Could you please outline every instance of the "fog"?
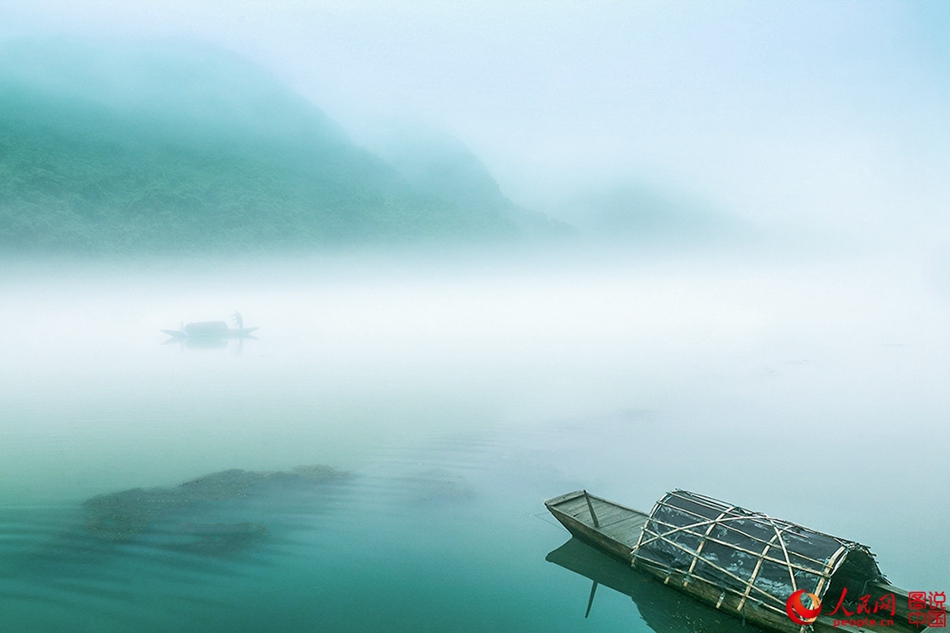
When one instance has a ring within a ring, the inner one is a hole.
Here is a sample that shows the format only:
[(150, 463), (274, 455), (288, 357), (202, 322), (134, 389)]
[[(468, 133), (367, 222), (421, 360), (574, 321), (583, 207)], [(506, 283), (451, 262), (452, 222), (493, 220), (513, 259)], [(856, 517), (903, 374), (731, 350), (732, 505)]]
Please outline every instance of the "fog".
[[(2, 367), (6, 435), (4, 465), (14, 476), (5, 485), (7, 500), (70, 498), (150, 479), (169, 481), (228, 463), (271, 469), (288, 462), (318, 460), (351, 467), (376, 447), (462, 431), (478, 434), (501, 425), (536, 425), (627, 411), (650, 411), (686, 429), (747, 430), (754, 437), (778, 435), (793, 443), (808, 437), (813, 458), (834, 463), (836, 453), (870, 445), (898, 451), (887, 477), (912, 485), (914, 468), (934, 469), (932, 482), (945, 478), (938, 456), (911, 437), (943, 438), (946, 397), (940, 378), (946, 370), (948, 296), (916, 267), (900, 259), (826, 258), (806, 264), (759, 258), (663, 254), (619, 259), (584, 251), (574, 259), (547, 255), (433, 261), (427, 257), (327, 256), (303, 259), (149, 264), (119, 273), (113, 265), (46, 263), (44, 271), (13, 265), (3, 279), (3, 321), (14, 335), (5, 343)], [(168, 340), (159, 330), (179, 327), (178, 321), (224, 319), (241, 309), (247, 325), (261, 327), (257, 340), (233, 341), (219, 349), (191, 349)], [(738, 454), (756, 453), (755, 445), (741, 445)], [(905, 453), (920, 445), (919, 460)]]
[[(219, 68), (245, 57), (262, 71), (225, 73), (228, 91), (251, 75), (271, 91), (271, 74), (328, 116), (328, 124), (278, 90), (232, 103), (234, 116), (155, 98), (147, 107), (232, 134), (274, 99), (288, 116), (255, 132), (307, 141), (301, 121), (366, 148), (343, 184), (389, 187), (395, 173), (413, 188), (527, 230), (520, 239), (500, 231), (472, 239), (332, 243), (310, 248), (216, 250), (169, 252), (45, 253), (0, 257), (0, 532), (0, 594), (12, 596), (9, 617), (24, 630), (122, 631), (132, 617), (139, 630), (265, 629), (271, 617), (293, 630), (471, 630), (575, 630), (590, 586), (544, 564), (545, 554), (568, 537), (540, 519), (543, 499), (580, 487), (646, 511), (669, 488), (689, 488), (870, 545), (891, 581), (911, 589), (942, 590), (949, 585), (947, 464), (950, 280), (947, 53), (945, 8), (933, 3), (494, 3), (458, 7), (450, 3), (44, 2), (0, 6), (0, 38), (140, 47), (166, 41), (224, 51)], [(164, 532), (127, 543), (89, 543), (81, 515), (86, 500), (110, 493), (167, 490), (213, 472), (287, 473), (297, 465), (325, 465), (341, 475), (303, 505), (292, 494), (170, 516), (165, 527), (250, 526), (257, 540), (238, 552), (169, 552)], [(237, 310), (255, 336), (197, 344), (165, 335), (192, 322), (224, 321)], [(589, 620), (592, 630), (657, 631), (622, 602), (608, 600)], [(295, 180), (222, 180), (238, 200), (249, 190), (283, 208), (267, 187)], [(214, 160), (168, 174), (168, 188), (219, 177)], [(102, 67), (100, 99), (125, 98), (122, 75)], [(292, 153), (273, 160), (272, 173), (288, 174)], [(97, 92), (93, 83), (68, 78), (73, 89)], [(343, 155), (326, 150), (314, 164), (331, 163)]]
[(0, 37), (61, 34), (97, 38), (189, 38), (217, 44), (257, 62), (321, 107), (356, 138), (368, 142), (382, 123), (409, 120), (455, 135), (486, 163), (505, 194), (522, 206), (545, 213), (564, 207), (563, 200), (626, 184), (676, 198), (685, 193), (715, 211), (782, 230), (805, 226), (834, 234), (838, 239), (934, 248), (939, 228), (945, 230), (948, 98), (945, 8), (939, 3), (800, 2), (788, 7), (740, 2), (705, 3), (701, 6), (653, 2), (619, 3), (480, 3), (460, 8), (445, 3), (217, 3), (5, 2)]

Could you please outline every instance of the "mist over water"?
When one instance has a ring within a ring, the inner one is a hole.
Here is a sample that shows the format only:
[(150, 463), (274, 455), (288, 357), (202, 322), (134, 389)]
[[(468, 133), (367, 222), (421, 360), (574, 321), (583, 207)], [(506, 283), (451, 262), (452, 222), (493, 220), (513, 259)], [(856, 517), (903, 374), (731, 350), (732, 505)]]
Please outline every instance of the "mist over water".
[[(913, 258), (852, 255), (802, 259), (720, 253), (620, 257), (585, 251), (488, 258), (347, 256), (120, 266), (77, 263), (9, 267), (2, 280), (2, 321), (10, 333), (0, 365), (3, 589), (14, 621), (31, 630), (125, 630), (130, 616), (141, 630), (206, 630), (207, 622), (224, 622), (227, 630), (263, 630), (269, 618), (280, 618), (287, 630), (303, 630), (321, 621), (323, 630), (483, 630), (488, 627), (573, 631), (582, 621), (588, 581), (543, 561), (567, 536), (544, 516), (541, 500), (580, 487), (647, 511), (666, 490), (682, 486), (871, 545), (892, 582), (932, 590), (950, 584), (942, 564), (950, 555), (941, 534), (948, 521), (946, 396), (948, 299)], [(82, 529), (84, 499), (134, 488), (170, 488), (203, 475), (235, 468), (255, 472), (287, 471), (302, 463), (327, 465), (346, 475), (300, 497), (281, 490), (184, 514), (165, 541), (93, 541)], [(258, 336), (207, 350), (169, 342), (160, 329), (177, 329), (180, 322), (224, 319), (238, 309)], [(235, 552), (181, 550), (182, 525), (245, 525), (267, 524), (266, 536), (235, 548)], [(602, 592), (586, 625), (593, 630), (649, 630), (622, 596)], [(88, 625), (75, 624), (93, 603)]]
[[(27, 2), (9, 1), (0, 10), (0, 495), (0, 629), (25, 632), (228, 631), (543, 631), (732, 632), (737, 623), (623, 569), (623, 590), (599, 589), (587, 618), (591, 581), (561, 565), (567, 533), (544, 511), (543, 500), (580, 488), (645, 512), (671, 488), (689, 489), (869, 545), (891, 582), (914, 591), (950, 590), (948, 411), (950, 276), (946, 7), (939, 2), (658, 3), (411, 3)], [(253, 337), (193, 340), (168, 336), (191, 323), (226, 321), (237, 311)], [(586, 560), (609, 576), (618, 569), (593, 555)]]

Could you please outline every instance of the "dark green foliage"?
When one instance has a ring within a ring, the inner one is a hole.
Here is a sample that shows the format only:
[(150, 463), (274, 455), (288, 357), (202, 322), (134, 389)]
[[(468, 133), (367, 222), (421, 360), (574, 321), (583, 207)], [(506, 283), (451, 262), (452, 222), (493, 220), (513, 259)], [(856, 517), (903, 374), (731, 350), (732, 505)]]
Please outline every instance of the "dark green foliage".
[[(355, 146), (316, 108), (251, 67), (230, 58), (207, 60), (205, 54), (174, 55), (151, 51), (144, 66), (141, 59), (122, 68), (128, 83), (152, 98), (116, 99), (121, 90), (104, 79), (88, 90), (51, 81), (33, 81), (0, 68), (0, 247), (3, 251), (156, 252), (306, 248), (329, 244), (396, 243), (508, 236), (516, 234), (515, 224), (493, 209), (474, 210), (414, 189), (379, 159)], [(169, 74), (178, 82), (162, 84)], [(222, 74), (228, 81), (211, 81)]]

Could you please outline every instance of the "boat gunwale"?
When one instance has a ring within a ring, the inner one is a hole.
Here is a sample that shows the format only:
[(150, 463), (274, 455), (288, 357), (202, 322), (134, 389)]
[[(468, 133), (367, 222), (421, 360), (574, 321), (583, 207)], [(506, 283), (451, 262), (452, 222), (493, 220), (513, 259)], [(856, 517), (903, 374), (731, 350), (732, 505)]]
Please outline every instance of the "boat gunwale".
[(649, 518), (649, 514), (589, 493), (585, 490), (579, 490), (568, 493), (543, 501), (545, 505), (549, 510), (565, 502), (581, 497), (585, 496), (590, 499), (595, 499), (599, 501), (626, 511)]

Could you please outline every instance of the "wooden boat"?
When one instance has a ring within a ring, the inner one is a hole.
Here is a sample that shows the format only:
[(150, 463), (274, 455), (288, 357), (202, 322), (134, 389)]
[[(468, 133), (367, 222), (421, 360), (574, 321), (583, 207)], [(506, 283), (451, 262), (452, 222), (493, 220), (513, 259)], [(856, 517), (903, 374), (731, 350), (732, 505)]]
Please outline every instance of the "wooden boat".
[(181, 339), (211, 341), (248, 338), (259, 328), (255, 327), (245, 328), (240, 313), (232, 314), (236, 324), (236, 328), (230, 328), (226, 321), (216, 321), (189, 323), (178, 330), (160, 330), (175, 339)]
[(846, 631), (854, 633), (886, 630), (900, 633), (943, 630), (947, 612), (943, 604), (913, 605), (909, 592), (891, 585), (880, 571), (872, 553), (865, 546), (688, 491), (674, 490), (658, 501), (649, 515), (579, 490), (544, 502), (550, 513), (577, 538), (676, 589), (700, 601), (766, 629), (787, 633)]

